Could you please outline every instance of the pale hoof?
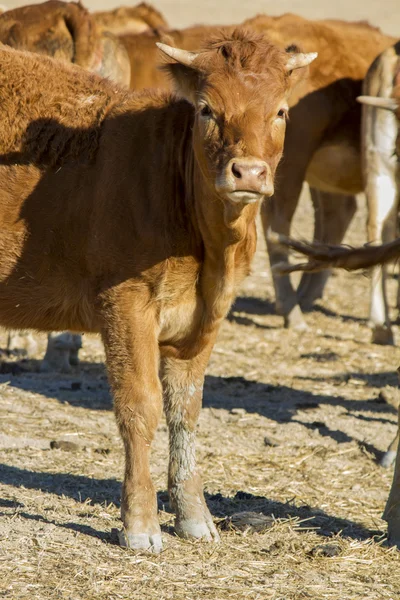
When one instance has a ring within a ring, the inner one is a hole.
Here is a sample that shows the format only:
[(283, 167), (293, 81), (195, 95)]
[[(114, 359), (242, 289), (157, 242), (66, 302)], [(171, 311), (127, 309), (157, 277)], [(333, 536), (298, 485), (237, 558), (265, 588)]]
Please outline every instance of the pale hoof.
[(146, 533), (130, 534), (124, 529), (117, 532), (120, 546), (135, 550), (146, 551), (156, 554), (160, 553), (162, 550), (162, 538), (161, 533), (151, 535)]
[(380, 463), (379, 463), (382, 467), (387, 468), (391, 467), (394, 463), (396, 459), (397, 451), (392, 450), (388, 450), (384, 455), (380, 461)]
[(393, 333), (390, 327), (385, 326), (381, 325), (375, 325), (373, 329), (372, 336), (372, 343), (383, 345), (394, 345), (394, 340)]
[(202, 539), (209, 542), (214, 542), (216, 543), (220, 541), (220, 536), (210, 516), (210, 519), (202, 521), (193, 519), (179, 520), (177, 519), (175, 523), (175, 530), (178, 536), (184, 538), (189, 538)]

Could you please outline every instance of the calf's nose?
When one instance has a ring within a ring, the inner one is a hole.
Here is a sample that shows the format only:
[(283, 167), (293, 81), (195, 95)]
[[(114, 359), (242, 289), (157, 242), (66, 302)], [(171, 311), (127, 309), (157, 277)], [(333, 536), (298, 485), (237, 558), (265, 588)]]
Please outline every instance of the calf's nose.
[(235, 183), (236, 190), (245, 190), (257, 192), (262, 192), (267, 183), (269, 169), (267, 164), (262, 161), (236, 161), (231, 164), (231, 169)]

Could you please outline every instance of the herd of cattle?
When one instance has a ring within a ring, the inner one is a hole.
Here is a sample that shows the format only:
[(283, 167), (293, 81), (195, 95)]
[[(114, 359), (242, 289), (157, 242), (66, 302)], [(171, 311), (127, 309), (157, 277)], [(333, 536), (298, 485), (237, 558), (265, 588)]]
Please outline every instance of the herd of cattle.
[[(148, 4), (90, 14), (81, 4), (53, 1), (3, 12), (0, 19), (0, 324), (10, 329), (51, 331), (42, 368), (67, 370), (77, 362), (81, 339), (77, 332), (100, 332), (104, 342), (117, 422), (124, 442), (126, 458), (122, 500), (121, 545), (158, 552), (162, 546), (155, 494), (149, 471), (150, 446), (164, 405), (170, 434), (169, 491), (178, 535), (216, 540), (219, 536), (205, 502), (195, 454), (195, 428), (201, 404), (204, 374), (220, 325), (232, 305), (238, 286), (249, 270), (256, 243), (256, 219), (260, 207), (274, 279), (277, 309), (288, 327), (305, 328), (302, 310), (321, 296), (331, 267), (358, 268), (373, 263), (370, 316), (374, 342), (394, 343), (386, 296), (384, 263), (399, 254), (400, 241), (396, 241), (398, 181), (397, 160), (400, 93), (400, 43), (370, 25), (333, 20), (311, 21), (289, 14), (279, 17), (255, 16), (238, 27), (197, 26), (181, 30), (170, 30), (162, 15)], [(304, 180), (308, 182), (315, 211), (315, 246), (292, 241), (287, 237)], [(368, 241), (389, 244), (352, 250), (339, 247), (356, 208), (355, 195), (364, 190), (368, 199)], [(392, 541), (400, 545), (400, 465), (399, 461), (385, 515)], [(288, 246), (309, 254), (308, 264), (287, 266)], [(297, 267), (305, 271), (296, 291), (288, 274)], [(22, 337), (10, 334), (10, 348)]]

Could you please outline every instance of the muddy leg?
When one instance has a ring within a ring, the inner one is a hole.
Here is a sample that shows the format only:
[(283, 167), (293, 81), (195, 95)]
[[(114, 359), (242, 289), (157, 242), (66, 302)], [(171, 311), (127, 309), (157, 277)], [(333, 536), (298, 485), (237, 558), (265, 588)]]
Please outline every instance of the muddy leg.
[(162, 375), (165, 411), (169, 428), (170, 450), (168, 485), (171, 504), (176, 512), (175, 528), (178, 535), (182, 537), (203, 538), (209, 541), (219, 541), (219, 536), (204, 498), (202, 480), (197, 466), (195, 442), (196, 438), (196, 426), (202, 401), (204, 374), (206, 364), (208, 360), (209, 352), (191, 361), (186, 361), (175, 359), (167, 359), (163, 361)]
[[(400, 453), (398, 447), (397, 452), (394, 475), (392, 485), (384, 512), (383, 517), (388, 523), (388, 537), (390, 542), (396, 545), (400, 548)], [(399, 420), (398, 429), (398, 436), (400, 431), (400, 419)], [(400, 406), (399, 408), (399, 417), (400, 417)]]
[[(315, 222), (314, 241), (330, 244), (340, 244), (343, 239), (357, 208), (355, 196), (335, 194), (310, 188), (311, 196), (315, 212)], [(306, 273), (302, 276), (297, 294), (302, 310), (310, 310), (315, 300), (323, 297), (323, 292), (327, 281), (331, 273), (331, 269), (315, 273)]]
[(135, 549), (149, 550), (156, 553), (162, 550), (161, 532), (158, 520), (156, 494), (151, 478), (149, 466), (150, 448), (162, 410), (162, 391), (158, 373), (159, 365), (159, 357), (156, 320), (154, 312), (146, 307), (146, 301), (136, 308), (126, 301), (107, 308), (106, 325), (103, 332), (103, 340), (105, 345), (110, 383), (113, 391), (115, 414), (125, 449), (125, 470), (121, 506), (121, 515), (124, 527), (120, 535), (120, 545)]

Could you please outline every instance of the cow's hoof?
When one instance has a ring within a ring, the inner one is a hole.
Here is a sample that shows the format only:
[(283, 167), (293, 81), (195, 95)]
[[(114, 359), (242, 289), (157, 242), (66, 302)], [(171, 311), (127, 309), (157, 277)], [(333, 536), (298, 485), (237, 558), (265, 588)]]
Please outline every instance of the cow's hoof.
[(383, 345), (394, 345), (394, 340), (393, 333), (390, 327), (385, 326), (381, 325), (375, 325), (373, 329), (372, 336), (372, 343)]
[(284, 327), (290, 329), (301, 332), (307, 330), (307, 325), (305, 321), (301, 310), (299, 306), (295, 306), (292, 311), (284, 316)]
[(400, 520), (398, 519), (388, 520), (388, 541), (390, 545), (397, 546), (400, 550)]
[(210, 515), (209, 519), (202, 520), (190, 519), (180, 520), (176, 519), (175, 526), (175, 530), (178, 535), (183, 538), (189, 538), (202, 539), (209, 542), (219, 542), (220, 538), (219, 534), (214, 524)]
[(152, 534), (142, 533), (128, 533), (125, 529), (118, 531), (118, 535), (120, 546), (135, 550), (146, 551), (156, 554), (160, 553), (162, 550), (162, 538), (161, 533)]
[(379, 463), (382, 467), (387, 468), (391, 467), (394, 463), (396, 458), (397, 452), (398, 451), (392, 450), (388, 450), (384, 455), (380, 461), (380, 463)]

